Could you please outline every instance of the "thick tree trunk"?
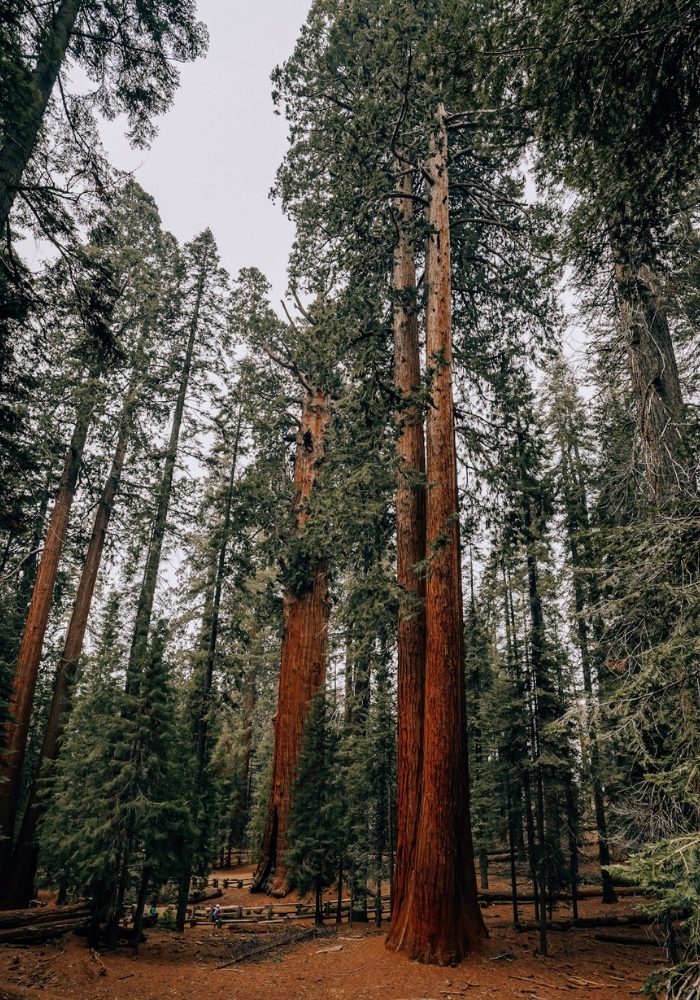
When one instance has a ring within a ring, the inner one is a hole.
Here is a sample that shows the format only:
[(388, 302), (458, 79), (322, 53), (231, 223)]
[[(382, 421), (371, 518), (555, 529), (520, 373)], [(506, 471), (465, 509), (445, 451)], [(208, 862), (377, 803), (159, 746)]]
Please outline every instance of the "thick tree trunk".
[[(399, 201), (399, 210), (403, 219), (394, 256), (393, 283), (396, 297), (393, 321), (396, 390), (403, 404), (398, 414), (397, 456), (399, 465), (396, 504), (397, 581), (403, 596), (397, 627), (398, 662), (397, 679), (397, 758), (396, 859), (393, 883), (392, 921), (387, 940), (390, 946), (394, 941), (397, 916), (403, 908), (408, 878), (413, 867), (422, 758), (422, 736), (425, 676), (425, 581), (415, 567), (425, 559), (425, 449), (422, 412), (417, 400), (421, 385), (419, 333), (414, 252), (408, 228), (413, 211), (410, 197)], [(400, 189), (407, 195), (412, 194), (411, 174), (403, 173)]]
[(32, 74), (33, 101), (25, 110), (21, 122), (7, 138), (0, 150), (0, 231), (5, 231), (14, 200), (24, 172), (34, 151), (47, 106), (69, 44), (81, 7), (81, 0), (64, 0), (58, 6), (47, 29), (43, 33), (36, 65)]
[(478, 902), (469, 814), (466, 728), (462, 630), (463, 626), (456, 459), (451, 359), (452, 351), (451, 282), (446, 128), (443, 108), (439, 110), (439, 131), (428, 168), (432, 183), (428, 217), (432, 231), (428, 244), (426, 273), (428, 288), (426, 352), (432, 371), (432, 405), (428, 408), (426, 442), (428, 491), (427, 498), (427, 550), (431, 558), (426, 587), (425, 715), (419, 812), (415, 849), (402, 908), (395, 918), (390, 945), (406, 952), (414, 960), (451, 965), (478, 948), (486, 933)]
[(14, 831), (17, 804), (27, 743), (29, 725), (43, 644), (54, 592), (55, 583), (92, 413), (92, 404), (82, 401), (70, 443), (65, 459), (63, 472), (56, 500), (50, 518), (22, 638), (14, 675), (9, 707), (9, 719), (4, 728), (3, 739), (5, 746), (0, 762), (0, 882), (5, 884)]
[(636, 402), (638, 429), (642, 450), (650, 499), (654, 505), (663, 504), (692, 487), (686, 436), (686, 418), (673, 343), (661, 297), (658, 277), (648, 265), (633, 267), (618, 263), (614, 270), (620, 301), (620, 315), (627, 343), (629, 369)]
[[(214, 570), (214, 583), (211, 606), (206, 608), (207, 624), (205, 631), (206, 659), (200, 683), (200, 691), (197, 700), (197, 716), (195, 724), (195, 758), (192, 782), (192, 805), (196, 829), (202, 819), (201, 812), (202, 804), (201, 800), (207, 756), (207, 744), (210, 704), (219, 627), (221, 601), (231, 520), (231, 512), (237, 467), (238, 453), (242, 422), (242, 404), (239, 409), (229, 476), (228, 477), (216, 564)], [(181, 873), (176, 918), (176, 926), (179, 931), (184, 931), (192, 871), (192, 856), (186, 852)]]
[[(282, 896), (288, 891), (285, 856), (287, 848), (288, 819), (304, 725), (314, 696), (325, 681), (327, 632), (330, 609), (325, 566), (322, 562), (307, 566), (308, 578), (302, 590), (285, 592), (283, 600), (284, 631), (282, 643), (278, 702), (275, 720), (275, 733), (272, 780), (260, 860), (254, 878), (252, 891), (263, 891), (269, 878), (274, 876), (269, 889), (271, 895)], [(331, 415), (330, 398), (322, 390), (305, 395), (297, 441), (294, 472), (296, 529), (297, 535), (302, 535), (308, 516), (307, 505), (316, 481), (319, 465), (323, 461), (325, 436)]]
[(12, 858), (11, 871), (0, 899), (1, 906), (26, 906), (31, 898), (38, 857), (37, 828), (46, 804), (39, 793), (43, 782), (49, 778), (51, 764), (57, 759), (68, 710), (70, 691), (75, 669), (81, 653), (93, 596), (115, 498), (118, 490), (129, 440), (133, 417), (139, 394), (133, 381), (121, 412), (117, 442), (109, 474), (101, 494), (65, 640), (63, 652), (58, 665), (40, 756), (40, 763), (32, 785)]

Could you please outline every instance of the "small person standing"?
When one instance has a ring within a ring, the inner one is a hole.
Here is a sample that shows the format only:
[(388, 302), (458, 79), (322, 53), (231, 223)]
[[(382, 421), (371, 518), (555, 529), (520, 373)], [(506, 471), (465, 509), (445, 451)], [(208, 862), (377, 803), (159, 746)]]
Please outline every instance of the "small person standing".
[(216, 904), (213, 909), (212, 914), (212, 921), (217, 929), (221, 927), (222, 921), (222, 912), (220, 904)]
[(156, 926), (158, 919), (158, 910), (157, 905), (154, 900), (150, 908), (149, 915), (151, 922), (151, 926)]

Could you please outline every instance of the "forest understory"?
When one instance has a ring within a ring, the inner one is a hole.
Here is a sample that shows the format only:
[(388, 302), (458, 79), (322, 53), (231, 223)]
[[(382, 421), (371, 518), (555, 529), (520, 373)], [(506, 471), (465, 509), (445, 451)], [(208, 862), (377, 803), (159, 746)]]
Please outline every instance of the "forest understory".
[[(551, 935), (549, 957), (539, 955), (536, 929), (518, 931), (513, 927), (510, 902), (484, 905), (483, 911), (489, 935), (482, 952), (453, 967), (434, 967), (410, 961), (384, 947), (385, 931), (372, 923), (336, 924), (334, 916), (326, 920), (321, 936), (271, 950), (249, 960), (235, 961), (243, 943), (262, 940), (271, 945), (288, 932), (286, 928), (266, 930), (264, 923), (247, 933), (206, 922), (189, 928), (182, 934), (150, 927), (136, 959), (128, 947), (98, 954), (86, 948), (84, 940), (73, 934), (37, 947), (0, 946), (0, 1000), (31, 1000), (40, 995), (48, 1000), (162, 1000), (171, 996), (199, 1000), (224, 996), (233, 1000), (300, 1000), (304, 998), (375, 998), (379, 1000), (448, 1000), (452, 998), (518, 997), (533, 1000), (559, 1000), (563, 997), (607, 1000), (638, 995), (645, 979), (664, 964), (657, 927), (625, 927), (608, 932), (622, 938), (648, 938), (647, 946), (598, 941), (602, 928), (577, 928)], [(644, 900), (627, 895), (614, 904), (603, 906), (599, 898), (580, 900), (579, 911), (582, 918), (632, 917)], [(263, 897), (252, 897), (247, 889), (226, 888), (218, 901), (223, 907), (263, 903)], [(490, 891), (509, 892), (509, 875), (497, 865), (490, 880)], [(213, 877), (246, 879), (253, 873), (252, 867), (213, 872)], [(571, 919), (570, 903), (555, 904), (554, 922)], [(532, 904), (520, 904), (522, 923), (532, 922)], [(522, 876), (518, 888), (523, 894), (533, 889)], [(325, 898), (334, 906), (335, 893), (329, 889)], [(54, 905), (55, 897), (42, 894), (47, 905)]]
[[(700, 1000), (700, 4), (690, 0), (298, 0), (297, 21), (271, 75), (231, 84), (232, 50), (263, 7), (202, 0), (0, 0), (0, 997), (167, 999), (376, 996), (381, 1000), (441, 1000), (447, 996), (618, 997), (645, 991), (650, 1000)], [(120, 169), (107, 142), (117, 134), (141, 156), (187, 107), (175, 130), (198, 161), (168, 153), (165, 173)], [(251, 862), (217, 900), (236, 911), (193, 913), (203, 884), (237, 852)], [(258, 203), (262, 177), (287, 234), (283, 285), (273, 263), (280, 242)], [(264, 42), (273, 42), (293, 0), (270, 0)], [(249, 135), (242, 113), (261, 86), (267, 109)], [(266, 149), (277, 116), (287, 134), (276, 158)], [(356, 920), (384, 904), (392, 919), (379, 927)], [(227, 185), (216, 201), (201, 199), (223, 170)], [(334, 928), (335, 894), (355, 918)], [(235, 140), (222, 158), (212, 152), (222, 134)]]

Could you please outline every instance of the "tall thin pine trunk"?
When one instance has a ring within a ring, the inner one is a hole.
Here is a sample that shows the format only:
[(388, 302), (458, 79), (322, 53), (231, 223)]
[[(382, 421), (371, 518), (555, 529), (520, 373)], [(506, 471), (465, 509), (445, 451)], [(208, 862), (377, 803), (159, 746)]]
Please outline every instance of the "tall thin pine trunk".
[[(417, 400), (421, 384), (419, 336), (416, 290), (416, 273), (413, 246), (408, 229), (413, 211), (410, 197), (399, 200), (400, 221), (398, 242), (394, 252), (393, 282), (395, 295), (393, 326), (396, 388), (403, 404), (398, 416), (397, 456), (399, 465), (396, 504), (397, 581), (403, 596), (397, 627), (398, 662), (397, 681), (397, 757), (396, 858), (392, 888), (392, 921), (386, 941), (393, 944), (398, 915), (403, 907), (408, 879), (413, 866), (418, 810), (421, 764), (425, 674), (425, 581), (415, 567), (425, 560), (425, 448), (422, 412)], [(411, 174), (403, 172), (400, 189), (407, 195), (411, 195)]]
[[(194, 350), (199, 328), (200, 311), (207, 273), (208, 254), (205, 250), (200, 266), (192, 314), (190, 321), (177, 397), (173, 414), (170, 435), (156, 503), (156, 508), (140, 591), (126, 675), (125, 693), (130, 696), (137, 692), (143, 664), (147, 651), (150, 628), (163, 543), (165, 538), (182, 422), (193, 362)], [(124, 862), (114, 890), (116, 914), (120, 912), (125, 894), (136, 819), (134, 809), (130, 808), (127, 813), (123, 826)], [(113, 929), (109, 928), (110, 940), (113, 941)]]
[(590, 743), (590, 767), (598, 845), (598, 851), (602, 880), (602, 903), (611, 904), (617, 901), (612, 878), (607, 868), (611, 861), (607, 830), (607, 820), (602, 779), (595, 706), (596, 697), (593, 686), (592, 665), (588, 623), (585, 616), (587, 608), (586, 587), (581, 577), (581, 569), (593, 569), (593, 564), (589, 516), (580, 458), (575, 450), (571, 457), (565, 444), (562, 448), (562, 470), (567, 531), (573, 576), (575, 614), (586, 704), (587, 733)]
[[(255, 873), (252, 891), (263, 891), (272, 875), (270, 895), (283, 896), (288, 892), (286, 859), (289, 813), (304, 725), (314, 696), (325, 681), (327, 632), (330, 610), (325, 563), (321, 561), (307, 566), (307, 578), (303, 587), (297, 590), (287, 589), (283, 598), (284, 631), (281, 654), (278, 703), (275, 719), (275, 734), (271, 789), (259, 863)], [(297, 438), (294, 473), (296, 529), (298, 536), (303, 532), (308, 516), (307, 508), (324, 454), (326, 433), (331, 415), (330, 398), (324, 391), (318, 390), (304, 396), (301, 423)]]
[[(242, 403), (239, 408), (229, 475), (228, 476), (220, 538), (215, 566), (213, 591), (206, 630), (206, 659), (201, 681), (201, 688), (197, 702), (197, 716), (195, 724), (195, 757), (192, 784), (192, 799), (195, 823), (199, 824), (202, 820), (201, 811), (201, 800), (207, 757), (207, 743), (212, 686), (220, 619), (220, 610), (231, 521), (231, 514), (242, 423)], [(186, 852), (181, 873), (177, 906), (176, 923), (178, 930), (184, 930), (192, 871), (192, 857), (190, 852)]]
[(536, 871), (536, 879), (539, 884), (540, 903), (539, 908), (539, 952), (546, 956), (548, 952), (546, 906), (548, 873), (547, 838), (545, 804), (545, 782), (540, 724), (541, 695), (546, 692), (544, 630), (544, 623), (539, 584), (539, 573), (534, 546), (532, 515), (529, 496), (523, 498), (523, 524), (525, 536), (526, 560), (530, 625), (530, 642), (531, 692), (532, 696), (531, 717), (533, 751), (535, 758), (535, 810), (538, 844)]
[(18, 799), (27, 744), (29, 726), (44, 638), (51, 608), (60, 558), (63, 548), (86, 440), (93, 412), (93, 404), (89, 393), (84, 393), (81, 398), (70, 444), (66, 454), (63, 471), (55, 503), (50, 517), (22, 637), (14, 675), (8, 711), (9, 717), (3, 732), (4, 751), (0, 759), (0, 882), (5, 883), (12, 847)]
[(171, 430), (158, 494), (136, 614), (127, 672), (126, 690), (129, 694), (135, 682), (138, 666), (144, 655), (147, 646), (162, 550), (166, 530), (181, 428), (191, 372), (195, 345), (199, 326), (199, 318), (207, 271), (207, 255), (206, 250), (200, 267), (192, 316), (190, 322), (178, 392), (172, 419)]
[(402, 907), (396, 915), (390, 944), (416, 960), (438, 964), (453, 964), (480, 946), (486, 932), (478, 902), (470, 824), (462, 629), (463, 625), (456, 455), (452, 386), (452, 323), (447, 136), (442, 105), (438, 113), (437, 133), (427, 170), (431, 180), (428, 220), (431, 228), (427, 252), (426, 272), (428, 291), (426, 331), (426, 352), (432, 375), (431, 400), (426, 423), (427, 500), (426, 509), (426, 549), (431, 559), (426, 584), (426, 645), (423, 749), (418, 823), (414, 856)]
[(31, 76), (32, 101), (25, 109), (20, 122), (12, 131), (0, 149), (0, 231), (5, 231), (12, 207), (25, 170), (34, 151), (47, 106), (63, 62), (82, 5), (80, 0), (63, 0), (58, 6), (47, 29), (43, 31), (36, 64)]
[(69, 707), (70, 690), (76, 665), (81, 654), (96, 582), (100, 567), (109, 524), (121, 478), (135, 411), (139, 397), (139, 390), (133, 377), (124, 403), (119, 421), (118, 435), (110, 470), (98, 503), (91, 536), (81, 573), (61, 656), (58, 665), (36, 774), (32, 783), (22, 822), (13, 853), (10, 875), (0, 898), (0, 904), (10, 907), (27, 906), (31, 898), (38, 859), (37, 829), (46, 804), (40, 793), (41, 786), (50, 776), (50, 767), (57, 758)]

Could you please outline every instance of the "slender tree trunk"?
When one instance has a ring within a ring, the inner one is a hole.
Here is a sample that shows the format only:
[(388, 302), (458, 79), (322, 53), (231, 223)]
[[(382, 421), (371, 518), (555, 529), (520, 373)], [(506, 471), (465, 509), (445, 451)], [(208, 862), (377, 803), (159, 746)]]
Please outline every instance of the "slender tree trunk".
[(541, 696), (549, 694), (545, 670), (544, 623), (539, 586), (539, 573), (534, 547), (532, 516), (529, 497), (525, 496), (523, 503), (523, 523), (525, 534), (529, 609), (531, 630), (531, 673), (532, 695), (531, 718), (533, 751), (536, 762), (535, 776), (536, 782), (535, 812), (537, 825), (538, 851), (536, 870), (540, 896), (539, 917), (539, 950), (542, 955), (547, 955), (547, 932), (546, 907), (548, 860), (547, 851), (543, 754), (539, 724), (540, 720)]
[(92, 414), (92, 405), (85, 394), (80, 404), (72, 437), (65, 459), (63, 472), (57, 496), (48, 524), (45, 540), (23, 633), (12, 685), (9, 708), (9, 719), (4, 728), (3, 739), (6, 746), (0, 760), (0, 882), (5, 883), (7, 865), (11, 854), (18, 798), (26, 750), (29, 726), (44, 638), (50, 612), (59, 563), (64, 543), (84, 449)]
[(121, 413), (117, 441), (111, 467), (98, 504), (92, 532), (80, 578), (53, 689), (52, 698), (41, 749), (39, 765), (31, 789), (13, 855), (10, 876), (0, 898), (0, 905), (12, 907), (27, 906), (31, 898), (38, 857), (37, 829), (45, 807), (45, 801), (39, 793), (42, 786), (50, 776), (51, 764), (56, 761), (68, 711), (70, 692), (75, 668), (80, 656), (114, 502), (119, 486), (139, 393), (133, 380)]
[(478, 902), (470, 824), (463, 652), (463, 626), (456, 456), (451, 362), (452, 350), (451, 286), (447, 138), (442, 105), (438, 113), (439, 131), (428, 167), (432, 184), (428, 214), (431, 231), (427, 251), (426, 274), (428, 287), (426, 350), (432, 373), (432, 404), (428, 409), (426, 443), (428, 489), (426, 511), (426, 548), (431, 557), (426, 589), (425, 717), (419, 811), (414, 856), (403, 903), (393, 922), (390, 944), (416, 960), (438, 964), (453, 964), (480, 946), (486, 932)]
[[(275, 720), (275, 736), (271, 790), (259, 864), (254, 877), (252, 891), (263, 891), (270, 876), (274, 876), (268, 892), (275, 897), (287, 894), (286, 859), (288, 824), (291, 801), (304, 725), (314, 696), (325, 681), (327, 632), (330, 610), (325, 563), (317, 562), (307, 566), (308, 577), (303, 590), (286, 589), (283, 600), (284, 631), (281, 654), (278, 702)], [(302, 535), (308, 516), (307, 507), (324, 454), (325, 437), (331, 414), (330, 398), (325, 392), (318, 390), (304, 397), (300, 430), (298, 434), (294, 469), (296, 533)]]
[(660, 290), (658, 277), (647, 263), (637, 267), (618, 263), (614, 270), (620, 302), (620, 316), (627, 343), (629, 369), (636, 402), (637, 424), (642, 450), (650, 499), (654, 505), (661, 505), (680, 493), (687, 492), (692, 484), (687, 443), (686, 418), (674, 348)]
[(43, 31), (36, 65), (32, 73), (32, 86), (33, 98), (30, 105), (24, 109), (20, 124), (14, 128), (0, 149), (0, 231), (5, 231), (14, 200), (24, 172), (34, 151), (49, 100), (67, 50), (81, 7), (81, 0), (61, 0), (52, 17), (50, 25)]
[(566, 810), (567, 820), (567, 835), (569, 851), (572, 906), (572, 914), (574, 920), (578, 919), (578, 876), (579, 872), (578, 863), (577, 820), (577, 815), (572, 776), (568, 770), (565, 779)]
[(507, 812), (508, 816), (509, 857), (512, 900), (513, 922), (514, 927), (519, 926), (518, 898), (517, 887), (516, 858), (515, 829), (515, 816), (511, 786), (510, 776), (506, 775)]
[(241, 792), (239, 802), (239, 810), (242, 817), (241, 829), (245, 832), (249, 821), (251, 789), (251, 767), (253, 735), (253, 715), (256, 703), (256, 669), (255, 664), (251, 663), (248, 668), (245, 680), (245, 693), (243, 706), (245, 725), (242, 735), (243, 753), (241, 767)]
[(315, 881), (315, 926), (322, 926), (324, 922), (323, 910), (322, 885), (320, 877), (317, 877)]
[(143, 927), (143, 919), (147, 893), (150, 880), (150, 872), (148, 868), (144, 867), (140, 881), (133, 921), (133, 926), (131, 936), (131, 943), (134, 955), (138, 953)]
[(165, 537), (180, 434), (192, 365), (194, 350), (199, 324), (199, 317), (207, 270), (207, 256), (205, 252), (200, 268), (193, 312), (191, 318), (177, 397), (171, 425), (171, 431), (162, 474), (136, 614), (127, 672), (126, 691), (130, 693), (135, 682), (139, 664), (143, 658), (147, 646), (163, 543)]
[[(197, 715), (195, 733), (195, 758), (192, 785), (192, 802), (196, 829), (203, 820), (201, 800), (207, 756), (207, 743), (211, 694), (219, 628), (221, 602), (231, 519), (231, 513), (242, 422), (242, 403), (239, 408), (221, 529), (221, 534), (214, 575), (214, 584), (211, 607), (208, 611), (208, 627), (206, 631), (206, 660), (202, 678), (200, 696), (197, 700)], [(186, 850), (181, 873), (176, 918), (176, 926), (179, 931), (184, 931), (192, 871), (192, 855)], [(229, 867), (230, 863), (230, 846), (229, 842)]]
[[(396, 296), (393, 323), (396, 390), (403, 404), (397, 416), (399, 428), (397, 441), (398, 481), (396, 502), (397, 520), (397, 581), (403, 596), (398, 621), (396, 854), (393, 883), (392, 920), (387, 939), (388, 945), (394, 945), (398, 917), (403, 907), (408, 878), (413, 868), (422, 759), (422, 737), (425, 677), (425, 580), (415, 567), (425, 560), (426, 502), (425, 479), (425, 449), (422, 412), (417, 400), (421, 385), (419, 333), (414, 252), (408, 228), (412, 214), (412, 201), (407, 197), (398, 203), (403, 222), (400, 226), (398, 243), (394, 253), (393, 283)], [(411, 195), (411, 174), (403, 173), (400, 190)]]
[(342, 860), (341, 860), (339, 869), (337, 889), (336, 910), (336, 924), (341, 924), (342, 920), (342, 904), (343, 882), (344, 874)]
[[(588, 510), (580, 460), (575, 452), (571, 461), (565, 443), (562, 447), (562, 473), (564, 481), (564, 497), (567, 514), (567, 529), (573, 574), (574, 598), (578, 639), (586, 701), (586, 719), (590, 749), (590, 767), (602, 884), (602, 902), (609, 905), (617, 901), (611, 875), (606, 869), (611, 861), (607, 832), (607, 821), (602, 780), (595, 707), (596, 696), (593, 688), (592, 669), (588, 624), (584, 615), (587, 609), (586, 589), (580, 573), (586, 559), (588, 569), (593, 568)], [(584, 550), (584, 558), (580, 555), (582, 546)]]

